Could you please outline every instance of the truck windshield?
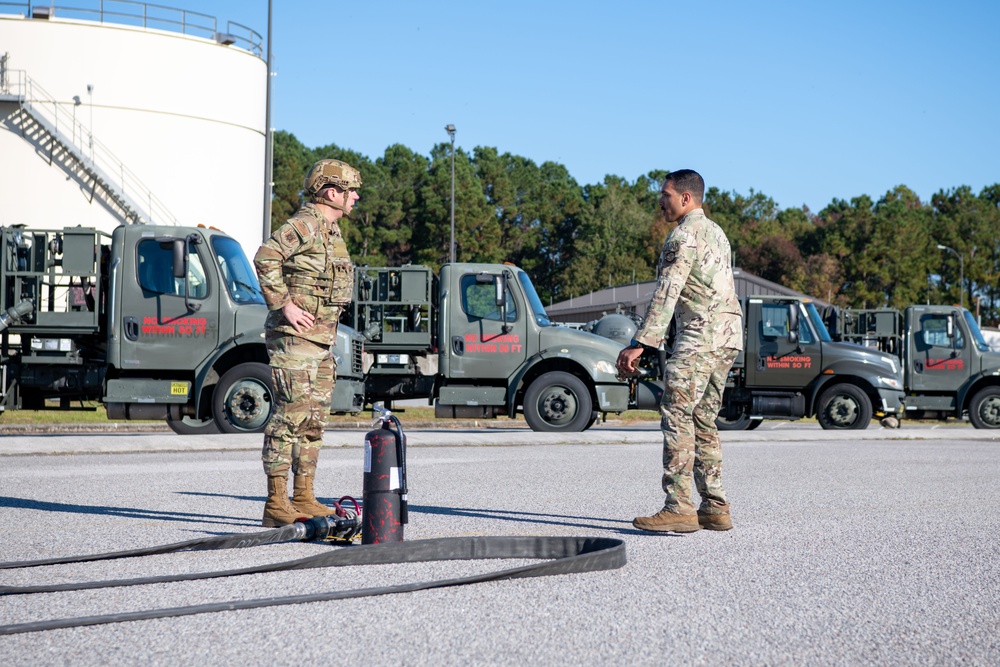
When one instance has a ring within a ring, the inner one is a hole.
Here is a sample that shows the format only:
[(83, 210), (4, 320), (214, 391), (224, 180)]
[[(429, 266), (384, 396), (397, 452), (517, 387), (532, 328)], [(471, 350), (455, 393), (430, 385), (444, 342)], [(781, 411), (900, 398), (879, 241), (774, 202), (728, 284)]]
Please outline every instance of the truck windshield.
[(544, 307), (528, 275), (523, 272), (518, 272), (518, 277), (526, 296), (529, 305), (536, 322), (540, 326), (552, 326)]
[(254, 303), (259, 304), (264, 304), (263, 295), (255, 272), (238, 242), (230, 237), (214, 236), (212, 240), (212, 246), (215, 252), (224, 281), (231, 297), (234, 302), (240, 304)]
[(987, 343), (979, 327), (971, 313), (967, 310), (963, 310), (963, 314), (975, 345), (980, 352), (986, 352), (990, 350), (990, 347)]
[(825, 325), (814, 304), (810, 302), (803, 303), (809, 318), (821, 341), (826, 342), (831, 342), (832, 339)]

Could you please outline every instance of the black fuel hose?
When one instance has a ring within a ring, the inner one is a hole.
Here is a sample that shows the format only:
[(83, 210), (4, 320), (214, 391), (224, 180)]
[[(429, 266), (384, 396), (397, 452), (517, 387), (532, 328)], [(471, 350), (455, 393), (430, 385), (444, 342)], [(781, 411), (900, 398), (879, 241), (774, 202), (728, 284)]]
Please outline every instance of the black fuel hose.
[[(355, 546), (306, 558), (271, 565), (212, 573), (107, 582), (92, 582), (71, 588), (37, 587), (47, 590), (66, 590), (183, 580), (272, 571), (364, 565), (460, 560), (503, 559), (537, 559), (545, 562), (465, 577), (390, 586), (198, 605), (106, 615), (33, 622), (0, 627), (0, 636), (57, 629), (199, 614), (391, 594), (493, 581), (617, 569), (626, 565), (625, 543), (619, 539), (596, 537), (456, 537)], [(40, 591), (16, 591), (12, 594)]]
[(251, 547), (269, 544), (309, 539), (309, 530), (304, 521), (279, 528), (248, 534), (228, 534), (219, 536), (200, 538), (171, 544), (125, 551), (79, 556), (56, 557), (43, 560), (7, 562), (0, 563), (0, 569), (13, 569), (117, 559), (139, 556), (165, 554), (188, 550), (192, 551)]
[[(130, 586), (216, 578), (294, 569), (306, 569), (312, 567), (326, 567), (324, 564), (309, 564), (317, 558), (314, 556), (292, 561), (221, 571), (166, 575), (128, 579), (30, 586), (0, 586), (0, 596), (29, 594), (49, 592), (65, 592), (92, 589)], [(321, 530), (323, 524), (335, 525), (335, 520), (331, 519), (328, 523), (324, 518), (315, 518), (307, 522), (300, 522), (292, 525), (303, 528), (290, 539), (262, 541), (251, 544), (239, 544), (238, 547), (245, 547), (277, 543), (281, 541), (300, 541), (308, 539), (325, 539), (330, 536)], [(97, 559), (93, 556), (87, 556), (76, 562)], [(288, 534), (290, 526), (285, 526), (280, 532)], [(105, 556), (123, 557), (116, 554), (105, 554)], [(157, 549), (156, 554), (169, 553)], [(310, 529), (307, 534), (303, 533), (306, 528)], [(31, 562), (33, 566), (38, 562)]]

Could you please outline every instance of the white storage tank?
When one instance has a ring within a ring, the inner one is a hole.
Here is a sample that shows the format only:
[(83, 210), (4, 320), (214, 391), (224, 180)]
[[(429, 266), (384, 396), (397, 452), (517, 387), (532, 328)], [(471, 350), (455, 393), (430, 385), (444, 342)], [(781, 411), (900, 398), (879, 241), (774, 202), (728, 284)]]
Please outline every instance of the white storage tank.
[(258, 33), (237, 24), (219, 24), (213, 16), (150, 4), (93, 2), (89, 10), (40, 7), (26, 3), (0, 2), (0, 203), (0, 225), (25, 224), (38, 229), (82, 225), (109, 231), (128, 218), (175, 224), (216, 226), (238, 239), (251, 258), (262, 240), (264, 220), (267, 67)]

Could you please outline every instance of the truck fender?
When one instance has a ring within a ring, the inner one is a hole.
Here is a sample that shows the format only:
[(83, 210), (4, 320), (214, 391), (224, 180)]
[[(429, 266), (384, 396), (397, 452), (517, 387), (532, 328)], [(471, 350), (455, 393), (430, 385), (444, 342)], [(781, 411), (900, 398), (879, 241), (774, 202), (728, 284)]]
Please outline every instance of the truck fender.
[(974, 395), (986, 386), (996, 386), (1000, 385), (1000, 369), (993, 369), (986, 372), (981, 372), (969, 378), (958, 390), (956, 394), (956, 405), (960, 413), (969, 409), (969, 403)]
[[(617, 379), (614, 364), (601, 355), (595, 354), (593, 350), (582, 346), (570, 345), (556, 349), (546, 349), (528, 358), (518, 371), (511, 377), (509, 386), (514, 389), (508, 393), (508, 406), (509, 414), (514, 414), (518, 403), (517, 397), (522, 395), (528, 383), (542, 373), (552, 370), (566, 371), (586, 379), (588, 387), (593, 395), (597, 385), (606, 385), (610, 384), (627, 386)], [(618, 411), (627, 409), (627, 404), (619, 408), (601, 411)], [(600, 401), (594, 396), (596, 406), (600, 406)]]
[[(242, 361), (257, 361), (268, 364), (268, 357), (264, 341), (265, 332), (263, 327), (247, 329), (222, 342), (211, 356), (206, 359), (196, 370), (193, 391), (196, 414), (201, 414), (203, 391), (205, 386), (216, 383), (221, 375), (229, 368)], [(220, 360), (234, 358), (239, 361), (228, 362), (224, 364), (225, 368), (220, 368)], [(209, 402), (209, 414), (212, 406)]]
[[(807, 393), (807, 402), (806, 409), (808, 415), (816, 415), (816, 404), (824, 389), (829, 385), (846, 382), (857, 386), (870, 396), (877, 393), (872, 382), (873, 378), (862, 377), (856, 374), (840, 373), (836, 374), (823, 374), (818, 376), (805, 388)], [(872, 406), (877, 407), (874, 401)]]

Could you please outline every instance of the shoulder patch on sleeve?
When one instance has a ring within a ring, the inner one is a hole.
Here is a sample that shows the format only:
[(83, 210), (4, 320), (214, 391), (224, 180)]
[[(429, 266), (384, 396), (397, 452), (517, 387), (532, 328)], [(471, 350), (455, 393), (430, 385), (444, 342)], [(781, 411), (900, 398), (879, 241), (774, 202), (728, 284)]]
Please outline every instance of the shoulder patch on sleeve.
[(670, 240), (665, 244), (663, 252), (663, 263), (666, 265), (672, 264), (676, 261), (678, 252), (680, 248), (680, 241), (676, 240)]
[(302, 243), (307, 242), (314, 237), (315, 233), (314, 227), (309, 220), (297, 216), (288, 221), (288, 226), (294, 229)]

